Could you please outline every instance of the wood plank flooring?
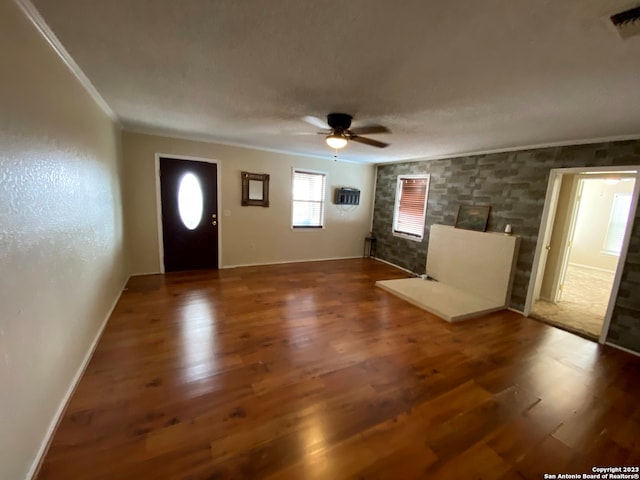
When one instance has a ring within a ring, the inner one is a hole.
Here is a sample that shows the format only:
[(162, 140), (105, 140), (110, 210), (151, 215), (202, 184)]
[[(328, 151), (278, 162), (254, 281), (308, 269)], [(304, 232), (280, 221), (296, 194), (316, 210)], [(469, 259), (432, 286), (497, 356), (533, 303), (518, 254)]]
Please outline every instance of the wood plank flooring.
[(367, 258), (131, 278), (62, 420), (41, 469), (40, 479), (481, 479), (540, 479), (544, 473), (588, 473), (593, 466), (640, 464), (640, 359), (507, 311), (452, 325), (373, 286), (376, 280), (404, 277), (401, 271)]

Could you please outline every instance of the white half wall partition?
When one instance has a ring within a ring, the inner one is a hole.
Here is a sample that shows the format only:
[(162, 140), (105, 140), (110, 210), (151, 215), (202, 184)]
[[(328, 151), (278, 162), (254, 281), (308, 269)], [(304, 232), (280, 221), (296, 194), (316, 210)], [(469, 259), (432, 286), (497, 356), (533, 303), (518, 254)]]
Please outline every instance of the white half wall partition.
[(467, 230), (441, 225), (432, 225), (430, 231), (426, 271), (429, 279), (417, 278), (378, 281), (376, 285), (450, 322), (476, 317), (483, 314), (503, 309), (508, 305), (519, 243), (519, 237), (497, 233), (490, 233)]

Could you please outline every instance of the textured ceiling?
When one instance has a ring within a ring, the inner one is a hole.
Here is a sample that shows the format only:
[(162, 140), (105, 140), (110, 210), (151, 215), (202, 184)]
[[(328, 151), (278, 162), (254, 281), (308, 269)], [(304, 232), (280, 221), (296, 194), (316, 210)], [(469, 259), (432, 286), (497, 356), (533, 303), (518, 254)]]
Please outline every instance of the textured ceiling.
[(482, 151), (640, 135), (640, 37), (622, 40), (606, 20), (607, 14), (635, 5), (627, 0), (461, 0), (451, 1), (419, 0), (321, 0), (199, 0), (31, 0), (51, 29), (127, 128), (331, 158), (333, 153), (318, 135), (295, 135), (318, 130), (301, 119), (305, 114), (325, 118), (328, 112), (347, 112), (355, 117), (353, 126), (383, 124), (393, 132), (371, 137), (392, 144), (383, 150), (352, 143), (338, 153), (341, 159), (374, 162), (445, 156)]

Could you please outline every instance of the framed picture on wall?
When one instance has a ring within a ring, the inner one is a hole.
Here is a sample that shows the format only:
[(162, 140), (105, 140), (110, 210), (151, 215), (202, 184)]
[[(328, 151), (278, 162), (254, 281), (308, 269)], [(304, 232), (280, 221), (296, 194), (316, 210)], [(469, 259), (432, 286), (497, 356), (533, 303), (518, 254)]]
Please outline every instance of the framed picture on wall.
[(455, 224), (455, 228), (458, 228), (483, 232), (486, 231), (491, 206), (460, 205), (458, 211)]
[(254, 206), (269, 207), (269, 180), (270, 176), (267, 174), (258, 174), (241, 171), (242, 187), (242, 193), (241, 206)]

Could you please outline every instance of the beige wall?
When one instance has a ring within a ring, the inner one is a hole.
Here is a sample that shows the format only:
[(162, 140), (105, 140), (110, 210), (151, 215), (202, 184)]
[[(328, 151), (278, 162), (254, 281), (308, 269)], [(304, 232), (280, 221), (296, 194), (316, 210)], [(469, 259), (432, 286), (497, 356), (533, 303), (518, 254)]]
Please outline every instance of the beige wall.
[(607, 232), (615, 193), (625, 193), (632, 194), (634, 181), (622, 181), (614, 185), (608, 185), (601, 179), (586, 179), (584, 185), (573, 240), (573, 245), (570, 256), (570, 263), (584, 265), (596, 268), (615, 271), (620, 256), (602, 253)]
[(119, 133), (54, 52), (12, 1), (1, 1), (0, 9), (0, 146), (0, 479), (25, 479), (51, 424), (125, 279), (119, 179)]
[[(124, 197), (130, 259), (133, 273), (160, 272), (157, 212), (155, 154), (179, 155), (217, 160), (220, 166), (221, 182), (219, 213), (221, 232), (221, 267), (242, 265), (358, 256), (362, 254), (364, 237), (370, 229), (375, 168), (371, 166), (296, 156), (203, 142), (124, 132), (123, 137), (124, 177)], [(326, 200), (325, 229), (309, 231), (292, 231), (291, 226), (291, 184), (292, 166), (322, 171), (328, 173)], [(270, 207), (241, 207), (241, 171), (270, 174)], [(361, 189), (361, 203), (357, 208), (346, 212), (332, 203), (334, 188), (340, 186), (354, 187)]]

